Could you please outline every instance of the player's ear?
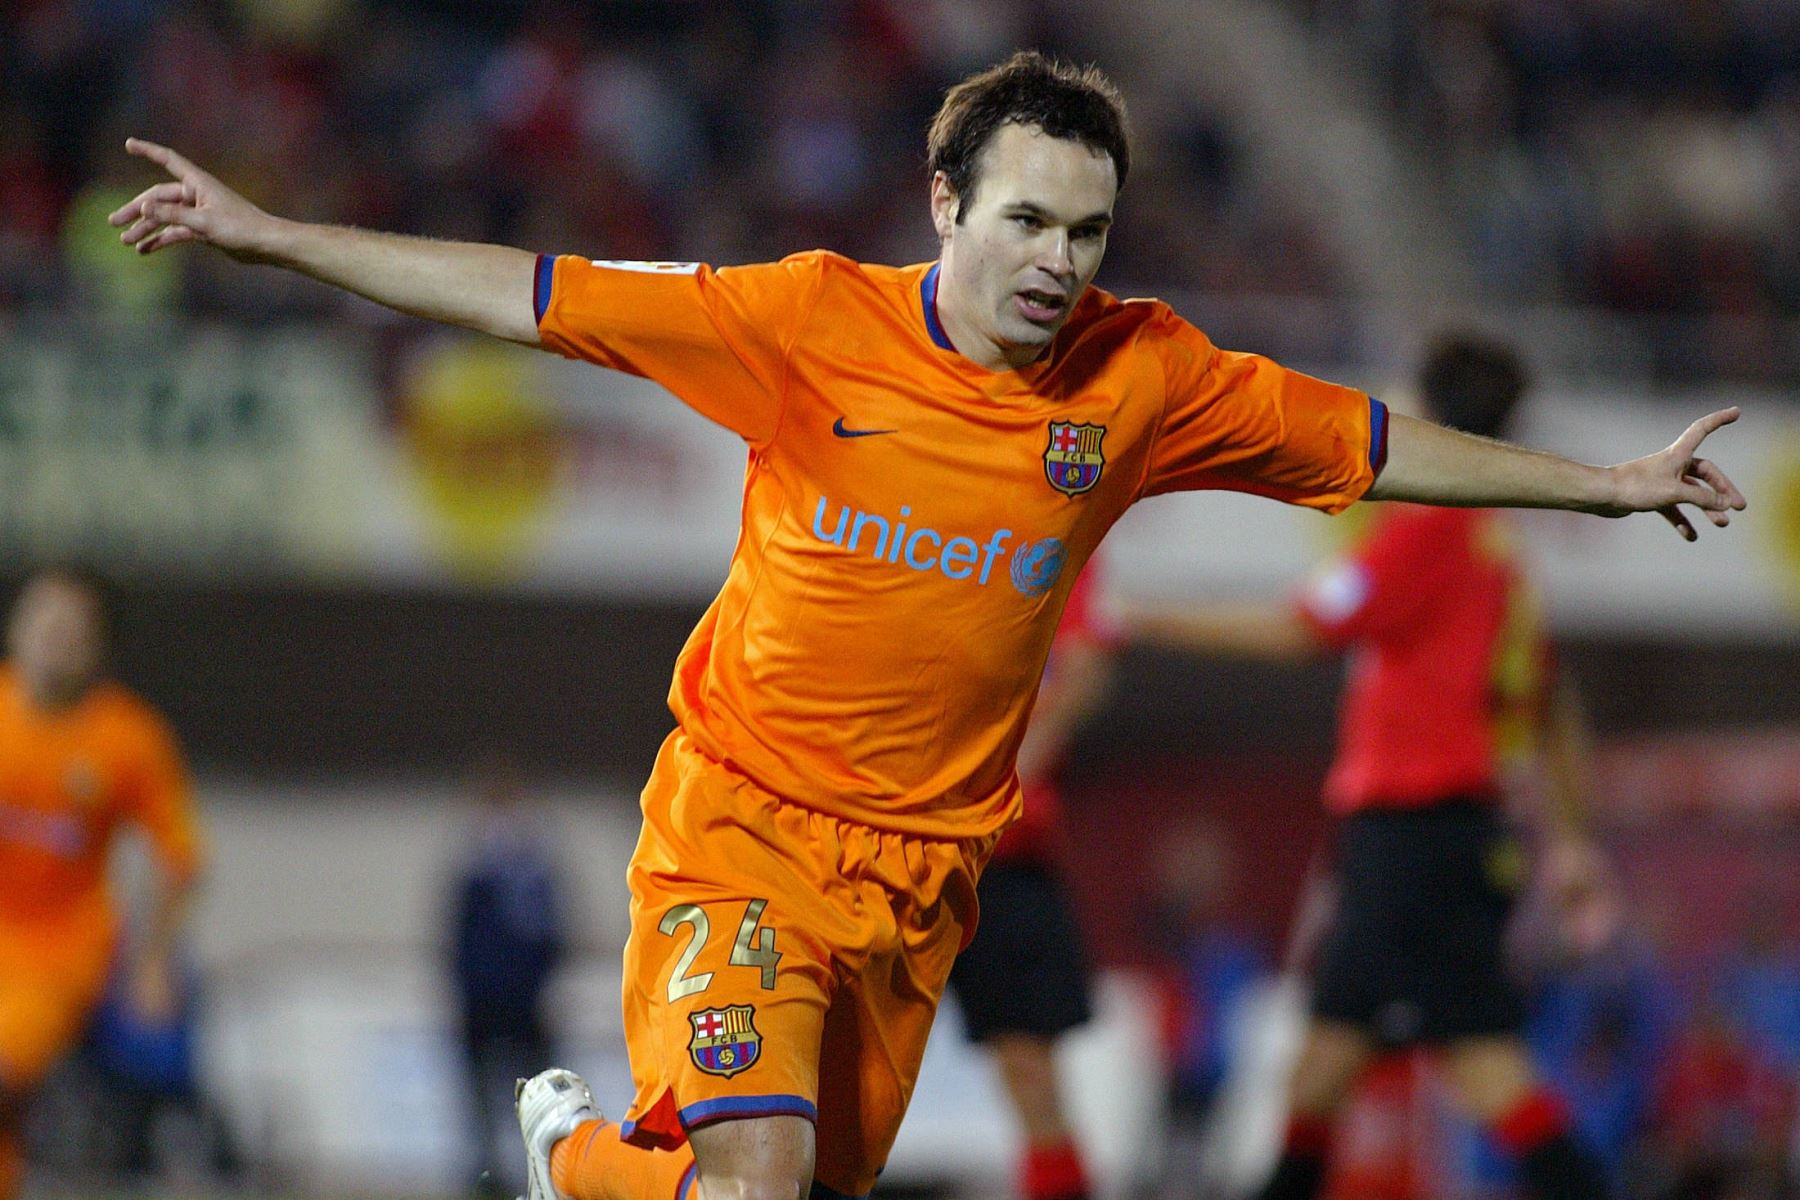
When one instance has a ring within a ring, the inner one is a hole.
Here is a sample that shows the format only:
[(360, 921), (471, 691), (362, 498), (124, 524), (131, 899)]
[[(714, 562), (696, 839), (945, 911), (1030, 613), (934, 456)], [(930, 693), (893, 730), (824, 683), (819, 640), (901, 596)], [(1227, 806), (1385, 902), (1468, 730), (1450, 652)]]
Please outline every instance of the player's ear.
[(959, 203), (959, 199), (945, 172), (937, 171), (933, 177), (931, 187), (931, 209), (934, 226), (940, 241), (948, 240), (954, 227)]

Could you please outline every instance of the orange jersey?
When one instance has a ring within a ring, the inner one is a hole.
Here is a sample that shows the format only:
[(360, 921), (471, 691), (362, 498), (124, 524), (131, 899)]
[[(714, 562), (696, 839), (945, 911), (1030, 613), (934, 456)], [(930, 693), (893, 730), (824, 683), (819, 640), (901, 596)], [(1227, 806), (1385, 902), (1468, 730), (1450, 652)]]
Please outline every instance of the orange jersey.
[(1137, 498), (1180, 489), (1231, 488), (1334, 511), (1357, 499), (1378, 470), (1385, 412), (1365, 394), (1312, 379), (1257, 356), (1222, 351), (1162, 302), (1120, 300), (1090, 287), (1043, 360), (1017, 371), (990, 372), (955, 352), (935, 318), (936, 267), (887, 268), (814, 251), (775, 263), (715, 270), (700, 264), (597, 263), (574, 257), (540, 259), (536, 299), (542, 344), (562, 354), (651, 378), (749, 443), (741, 532), (726, 582), (679, 657), (669, 702), (682, 728), (702, 752), (791, 802), (883, 829), (931, 837), (972, 838), (1000, 829), (1017, 811), (1016, 752), (1068, 591), (1104, 533)]
[(189, 878), (198, 868), (202, 848), (185, 772), (170, 730), (152, 708), (120, 685), (102, 682), (67, 712), (45, 713), (32, 706), (12, 669), (0, 667), (0, 942), (38, 946), (72, 962), (110, 954), (116, 919), (107, 884), (108, 857), (114, 835), (123, 824), (137, 824), (147, 833), (162, 867), (174, 877)]

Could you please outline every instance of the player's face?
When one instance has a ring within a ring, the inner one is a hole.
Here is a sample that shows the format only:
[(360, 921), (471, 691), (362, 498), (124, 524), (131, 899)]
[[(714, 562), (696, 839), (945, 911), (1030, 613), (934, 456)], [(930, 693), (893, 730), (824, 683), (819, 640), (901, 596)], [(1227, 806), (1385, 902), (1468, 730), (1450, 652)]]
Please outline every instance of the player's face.
[(64, 703), (79, 697), (98, 674), (102, 655), (102, 632), (98, 598), (74, 580), (47, 575), (28, 584), (15, 607), (9, 630), (9, 648), (20, 677), (31, 694), (41, 702)]
[(941, 173), (933, 182), (932, 213), (942, 244), (938, 313), (952, 342), (967, 356), (993, 369), (1024, 366), (1041, 356), (1100, 267), (1117, 191), (1117, 173), (1109, 155), (1077, 141), (1052, 137), (1035, 128), (1010, 123), (996, 130), (981, 154), (972, 196), (965, 205)]

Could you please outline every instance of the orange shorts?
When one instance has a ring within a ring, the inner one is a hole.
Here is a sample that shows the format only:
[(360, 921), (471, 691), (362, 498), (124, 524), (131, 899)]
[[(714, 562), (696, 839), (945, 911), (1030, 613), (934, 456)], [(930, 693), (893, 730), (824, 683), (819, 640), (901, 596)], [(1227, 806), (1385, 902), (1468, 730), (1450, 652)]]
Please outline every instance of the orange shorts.
[(83, 930), (79, 946), (59, 939), (43, 939), (31, 933), (0, 930), (0, 1086), (27, 1090), (39, 1084), (57, 1062), (74, 1049), (104, 990), (110, 963), (110, 938), (95, 939)]
[(620, 1135), (633, 1144), (672, 1148), (694, 1127), (720, 1120), (786, 1114), (813, 1120), (817, 1131), (816, 1179), (846, 1197), (868, 1193), (898, 1133), (952, 961), (975, 927), (977, 875), (996, 838), (944, 841), (885, 832), (782, 801), (704, 755), (679, 730), (665, 742), (643, 797), (643, 829), (630, 865), (631, 927), (624, 963), (624, 1026), (637, 1090)]

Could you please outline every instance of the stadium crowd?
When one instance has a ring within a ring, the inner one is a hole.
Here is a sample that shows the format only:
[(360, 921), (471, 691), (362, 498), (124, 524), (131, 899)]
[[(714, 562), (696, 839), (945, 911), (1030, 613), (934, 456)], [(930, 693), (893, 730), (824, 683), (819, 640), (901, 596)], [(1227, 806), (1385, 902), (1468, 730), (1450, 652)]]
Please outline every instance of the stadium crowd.
[[(289, 216), (623, 258), (763, 259), (818, 244), (877, 261), (923, 261), (932, 251), (916, 147), (944, 84), (1022, 44), (1061, 49), (1046, 9), (1028, 2), (962, 5), (950, 0), (573, 4), (332, 0), (20, 0), (0, 13), (0, 322), (34, 309), (94, 304), (140, 311), (177, 294), (192, 315), (258, 321), (377, 313), (301, 280), (240, 273), (211, 255), (167, 255), (122, 276), (104, 214), (139, 185), (118, 148), (128, 131), (177, 145)], [(1588, 305), (1706, 322), (1714, 337), (1681, 343), (1697, 368), (1753, 377), (1781, 360), (1764, 346), (1799, 305), (1800, 10), (1757, 4), (1306, 3), (1302, 11), (1324, 31), (1348, 30), (1383, 74), (1399, 121), (1446, 154), (1448, 180), (1487, 284), (1510, 301)], [(1586, 927), (1539, 926), (1526, 956), (1536, 967), (1534, 1045), (1636, 1197), (1789, 1195), (1800, 1092), (1800, 948), (1768, 907), (1749, 911), (1732, 945), (1701, 957), (1674, 949), (1620, 913), (1585, 909)], [(1209, 291), (1332, 296), (1344, 287), (1330, 246), (1278, 196), (1259, 189), (1225, 120), (1200, 108), (1140, 108), (1142, 158), (1107, 278)], [(1168, 927), (1171, 1056), (1179, 1107), (1205, 1106), (1225, 1072), (1219, 1016), (1251, 974), (1256, 952), (1197, 910)], [(1613, 883), (1598, 880), (1592, 906), (1621, 908)], [(1455, 1168), (1466, 1181), (1484, 1178), (1477, 1147)]]
[[(1060, 46), (1043, 4), (868, 1), (817, 3), (455, 3), (388, 0), (25, 0), (0, 11), (0, 304), (116, 300), (146, 306), (177, 288), (190, 312), (255, 320), (341, 312), (342, 300), (307, 283), (245, 276), (201, 255), (116, 276), (118, 251), (102, 217), (125, 197), (131, 163), (117, 152), (129, 132), (173, 144), (291, 217), (609, 257), (754, 262), (821, 245), (871, 261), (920, 262), (933, 254), (918, 145), (944, 86), (1019, 45)], [(1330, 251), (1281, 198), (1255, 188), (1218, 116), (1190, 106), (1152, 115), (1147, 104), (1138, 116), (1139, 159), (1157, 163), (1133, 186), (1133, 219), (1110, 247), (1109, 277), (1281, 295), (1335, 290)]]
[(1538, 0), (1293, 0), (1296, 7), (1331, 44), (1349, 48), (1379, 82), (1396, 122), (1441, 169), (1450, 209), (1460, 215), (1466, 243), (1496, 300), (1596, 307), (1639, 316), (1662, 329), (1660, 367), (1673, 377), (1791, 378), (1794, 361), (1783, 349), (1800, 305), (1800, 167), (1800, 7), (1747, 0), (1711, 0), (1674, 4), (1613, 0), (1549, 3)]

